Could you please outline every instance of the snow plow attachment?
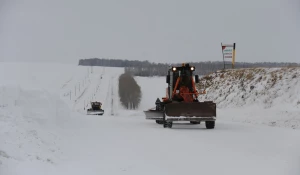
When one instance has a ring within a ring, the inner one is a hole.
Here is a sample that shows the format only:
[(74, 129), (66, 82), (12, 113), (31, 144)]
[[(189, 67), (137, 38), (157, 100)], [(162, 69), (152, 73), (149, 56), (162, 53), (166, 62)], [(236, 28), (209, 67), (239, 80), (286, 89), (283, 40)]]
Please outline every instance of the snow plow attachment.
[(211, 102), (178, 102), (180, 103), (173, 102), (175, 103), (170, 103), (165, 105), (165, 112), (166, 116), (175, 117), (188, 117), (199, 118), (206, 117), (204, 118), (211, 117), (216, 117), (216, 104)]
[(146, 117), (146, 119), (155, 120), (162, 120), (163, 118), (164, 113), (163, 111), (159, 111), (151, 109), (147, 111), (144, 111), (144, 113)]
[(103, 115), (104, 114), (104, 110), (94, 110), (88, 109), (87, 111), (87, 115)]
[(214, 121), (216, 117), (216, 103), (210, 102), (173, 102), (175, 103), (171, 103), (165, 104), (165, 111), (161, 110), (151, 109), (147, 111), (143, 111), (146, 117), (146, 119), (159, 120), (163, 120), (164, 115), (165, 116), (165, 120), (178, 121)]

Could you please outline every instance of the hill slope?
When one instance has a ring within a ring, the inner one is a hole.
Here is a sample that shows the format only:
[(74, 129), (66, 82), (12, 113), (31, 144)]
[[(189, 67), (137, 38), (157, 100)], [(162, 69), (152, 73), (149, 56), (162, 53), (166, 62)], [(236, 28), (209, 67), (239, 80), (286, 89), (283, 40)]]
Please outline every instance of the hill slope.
[[(212, 100), (216, 102), (219, 111), (223, 113), (227, 113), (226, 119), (255, 123), (267, 124), (274, 126), (280, 126), (296, 128), (300, 127), (300, 67), (295, 67), (293, 68), (256, 68), (232, 70), (221, 71), (202, 77), (199, 84), (197, 84), (198, 89), (206, 88), (207, 94), (199, 97), (200, 101), (208, 100)], [(235, 112), (229, 114), (230, 108), (234, 108)]]

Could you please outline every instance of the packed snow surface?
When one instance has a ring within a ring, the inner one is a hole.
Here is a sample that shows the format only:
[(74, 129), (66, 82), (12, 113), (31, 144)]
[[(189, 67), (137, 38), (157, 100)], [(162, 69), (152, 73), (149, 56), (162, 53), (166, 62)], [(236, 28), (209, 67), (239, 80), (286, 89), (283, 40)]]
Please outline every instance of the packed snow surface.
[[(280, 175), (284, 174), (295, 175), (300, 175), (300, 149), (299, 130), (282, 127), (273, 127), (251, 123), (233, 122), (229, 119), (238, 115), (242, 118), (247, 118), (243, 106), (232, 106), (228, 109), (222, 109), (225, 103), (218, 102), (221, 108), (217, 110), (218, 116), (215, 130), (206, 130), (204, 124), (194, 125), (179, 123), (175, 123), (172, 129), (164, 128), (153, 121), (145, 119), (143, 111), (153, 107), (156, 99), (165, 95), (166, 84), (164, 77), (136, 77), (136, 80), (141, 87), (142, 93), (142, 100), (138, 110), (126, 110), (119, 104), (118, 89), (118, 76), (124, 72), (123, 68), (99, 67), (85, 67), (73, 65), (32, 63), (0, 63), (0, 70), (0, 132), (0, 175), (40, 175), (44, 174), (67, 175), (87, 174), (92, 175), (104, 174), (157, 175), (205, 174), (216, 175), (224, 174), (245, 175), (261, 174)], [(102, 101), (105, 112), (103, 116), (89, 116), (85, 114), (91, 100)], [(266, 114), (273, 115), (264, 111), (272, 111), (270, 106), (254, 109), (262, 115)], [(208, 89), (207, 98), (212, 90)], [(286, 108), (287, 112), (291, 112), (291, 108)], [(289, 116), (282, 114), (282, 118)], [(292, 92), (284, 90), (288, 93)], [(278, 94), (278, 98), (282, 95)]]

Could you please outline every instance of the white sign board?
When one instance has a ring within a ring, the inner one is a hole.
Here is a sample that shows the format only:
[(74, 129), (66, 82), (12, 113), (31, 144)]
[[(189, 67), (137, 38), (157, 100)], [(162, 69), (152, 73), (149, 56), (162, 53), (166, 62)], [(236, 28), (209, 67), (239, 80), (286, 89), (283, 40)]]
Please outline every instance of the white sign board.
[(234, 67), (235, 59), (235, 48), (236, 44), (235, 43), (231, 44), (223, 44), (221, 43), (222, 50), (224, 63), (225, 65), (225, 60), (228, 59), (230, 59), (232, 63), (232, 67)]

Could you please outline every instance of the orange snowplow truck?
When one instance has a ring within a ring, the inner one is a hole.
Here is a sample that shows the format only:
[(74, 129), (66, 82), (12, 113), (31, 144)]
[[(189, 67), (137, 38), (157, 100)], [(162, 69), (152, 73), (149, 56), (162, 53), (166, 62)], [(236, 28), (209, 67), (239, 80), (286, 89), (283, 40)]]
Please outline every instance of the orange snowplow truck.
[(195, 67), (188, 64), (182, 64), (182, 66), (175, 67), (171, 67), (168, 71), (168, 75), (166, 77), (166, 82), (168, 86), (166, 90), (166, 97), (163, 97), (161, 101), (158, 97), (155, 103), (156, 107), (147, 111), (144, 111), (147, 120), (148, 119), (156, 120), (156, 123), (161, 124), (166, 128), (171, 128), (174, 121), (188, 121), (193, 124), (199, 124), (204, 121), (207, 129), (212, 129), (215, 127), (216, 113), (216, 103), (209, 101), (199, 102), (198, 96), (206, 92), (204, 91), (199, 93), (196, 88), (195, 83), (199, 83), (199, 79), (198, 75), (193, 75), (194, 70), (195, 72)]

